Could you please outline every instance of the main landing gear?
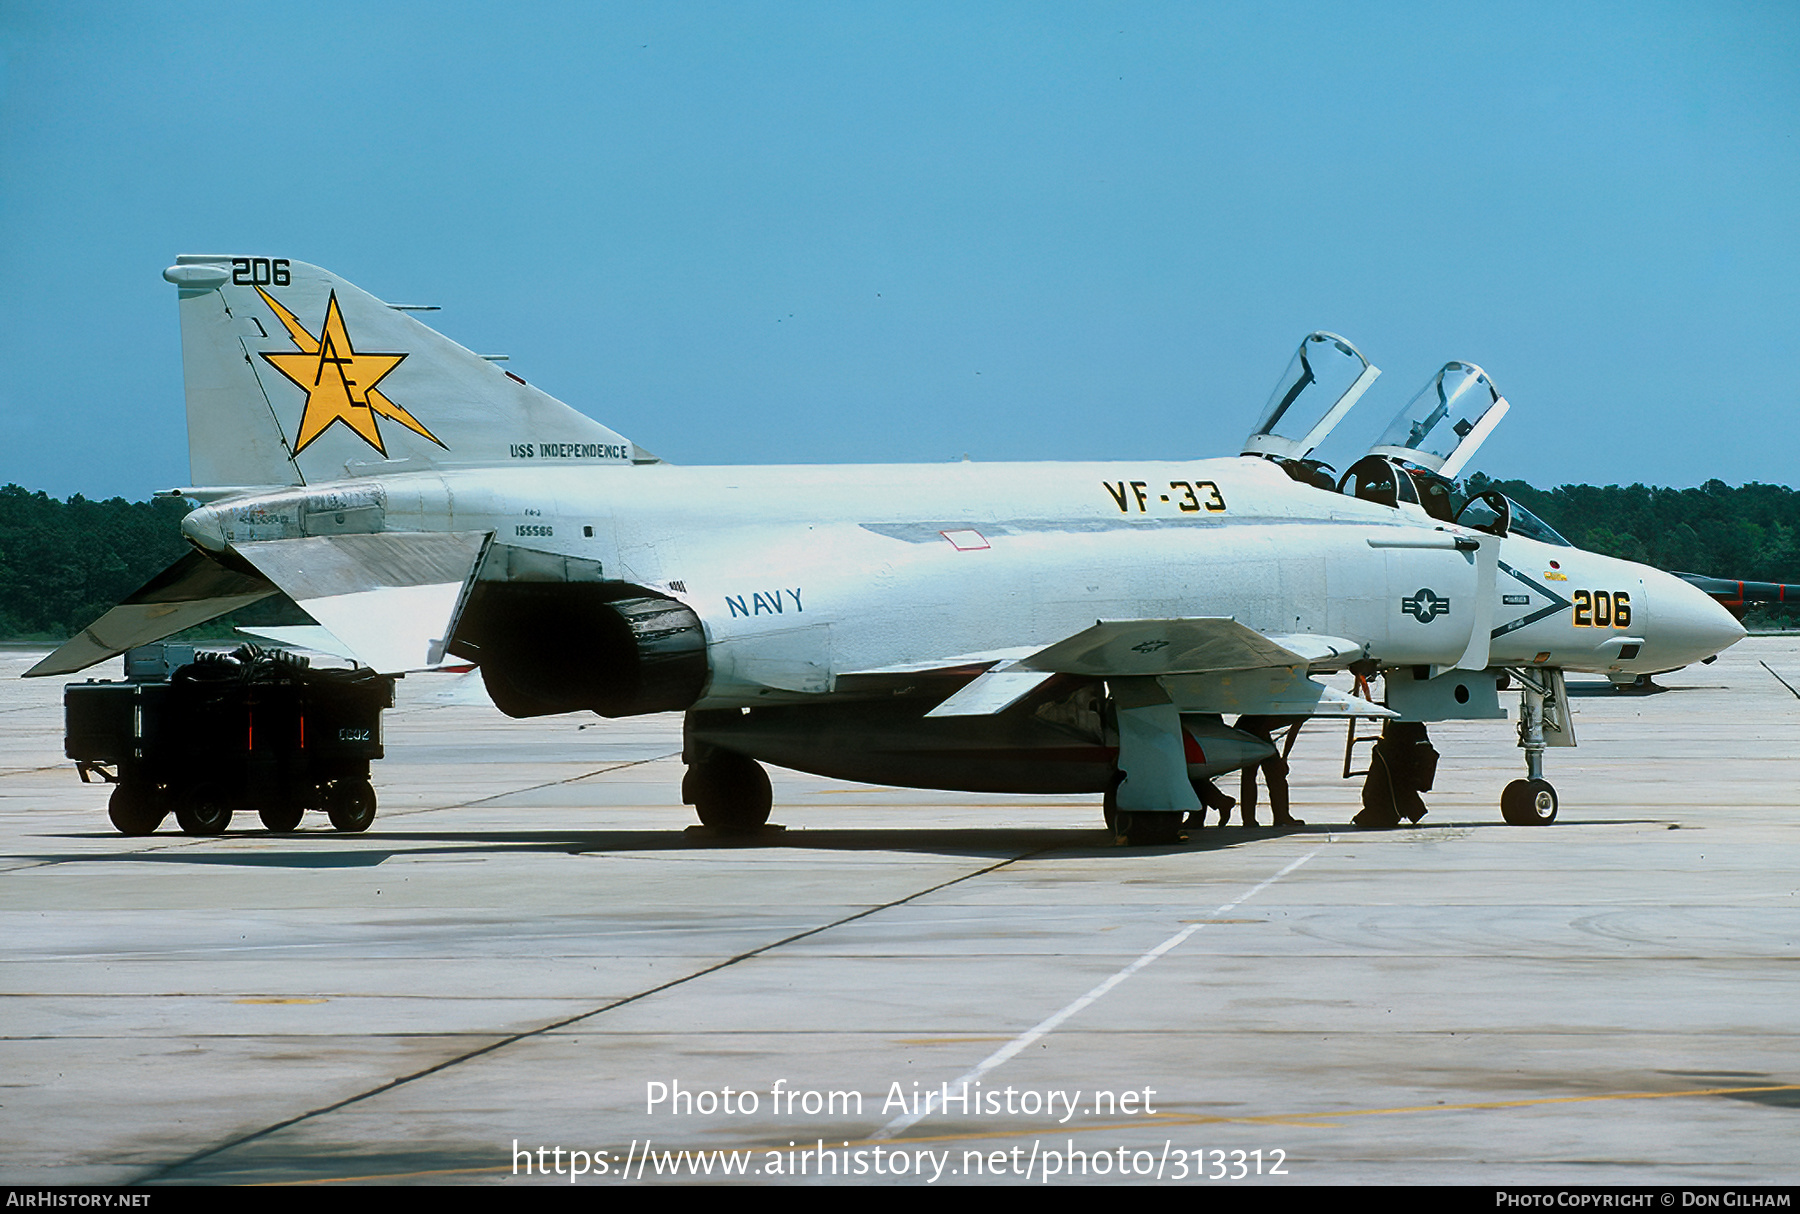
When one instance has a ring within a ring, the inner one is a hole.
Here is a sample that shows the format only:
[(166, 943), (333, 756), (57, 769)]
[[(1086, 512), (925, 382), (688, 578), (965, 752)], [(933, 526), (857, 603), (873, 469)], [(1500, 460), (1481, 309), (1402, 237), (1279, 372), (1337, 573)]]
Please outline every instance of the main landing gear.
[(682, 782), (683, 801), (694, 806), (703, 825), (725, 832), (752, 832), (767, 824), (772, 808), (772, 786), (766, 773), (756, 761), (735, 752), (710, 747), (690, 761)]
[(1131, 678), (1112, 682), (1112, 703), (1118, 736), (1118, 778), (1106, 795), (1107, 820), (1115, 833), (1128, 846), (1166, 846), (1182, 842), (1181, 824), (1186, 813), (1201, 811), (1201, 802), (1189, 779), (1179, 711), (1155, 679)]
[(1184, 815), (1178, 812), (1129, 810), (1120, 810), (1118, 804), (1118, 785), (1103, 794), (1103, 813), (1107, 828), (1127, 846), (1167, 846), (1181, 843), (1185, 839), (1181, 827)]

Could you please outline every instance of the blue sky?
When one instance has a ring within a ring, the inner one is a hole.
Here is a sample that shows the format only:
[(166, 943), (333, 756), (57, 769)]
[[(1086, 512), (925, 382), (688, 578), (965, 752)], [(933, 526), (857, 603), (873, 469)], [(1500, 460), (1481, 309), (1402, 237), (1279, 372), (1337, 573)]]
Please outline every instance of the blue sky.
[(435, 325), (672, 461), (689, 463), (1175, 458), (1235, 453), (1299, 338), (1316, 327), (1344, 333), (1387, 372), (1347, 424), (1346, 446), (1365, 444), (1445, 359), (1483, 364), (1515, 407), (1474, 466), (1536, 482), (1794, 482), (1800, 454), (1800, 7), (1791, 4), (1293, 5), (1123, 4), (48, 4), (0, 4), (0, 423), (0, 479), (64, 494), (140, 496), (188, 480), (174, 292), (159, 276), (178, 252), (259, 253), (321, 263), (386, 299), (441, 304)]

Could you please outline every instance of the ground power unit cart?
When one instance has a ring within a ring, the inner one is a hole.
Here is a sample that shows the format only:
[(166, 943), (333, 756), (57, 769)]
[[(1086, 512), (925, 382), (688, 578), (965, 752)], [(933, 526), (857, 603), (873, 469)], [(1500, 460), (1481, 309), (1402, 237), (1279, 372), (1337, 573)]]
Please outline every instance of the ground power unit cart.
[(126, 680), (65, 685), (65, 755), (75, 761), (84, 783), (96, 776), (113, 785), (108, 814), (115, 828), (127, 835), (152, 834), (171, 812), (185, 834), (214, 836), (226, 830), (235, 813), (255, 811), (270, 832), (293, 832), (309, 810), (325, 813), (336, 830), (366, 831), (376, 814), (376, 797), (369, 779), (370, 762), (383, 756), (381, 713), (393, 704), (394, 678), (364, 669), (311, 668), (303, 656), (246, 645), (229, 654), (196, 652), (189, 645), (145, 646), (126, 654)]

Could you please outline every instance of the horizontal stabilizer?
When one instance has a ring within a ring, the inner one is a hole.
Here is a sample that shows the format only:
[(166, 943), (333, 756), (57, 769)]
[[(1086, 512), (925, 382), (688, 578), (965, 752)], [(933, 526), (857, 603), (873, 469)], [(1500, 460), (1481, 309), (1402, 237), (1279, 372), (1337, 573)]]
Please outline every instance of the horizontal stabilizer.
[(387, 533), (311, 537), (239, 544), (236, 550), (339, 640), (354, 659), (384, 674), (425, 669), (437, 664), (463, 594), (492, 534), (487, 532)]
[(278, 593), (277, 587), (261, 577), (228, 569), (198, 552), (188, 553), (27, 671), (25, 677), (71, 674), (136, 646), (151, 643)]

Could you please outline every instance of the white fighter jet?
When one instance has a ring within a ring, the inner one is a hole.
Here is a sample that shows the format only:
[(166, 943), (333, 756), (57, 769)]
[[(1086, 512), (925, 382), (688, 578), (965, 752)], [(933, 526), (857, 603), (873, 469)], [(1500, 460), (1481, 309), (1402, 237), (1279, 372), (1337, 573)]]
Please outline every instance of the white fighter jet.
[(1508, 406), (1478, 366), (1448, 363), (1339, 482), (1308, 457), (1380, 373), (1346, 340), (1323, 332), (1306, 337), (1239, 457), (1152, 462), (722, 467), (674, 466), (418, 322), (412, 306), (386, 303), (318, 267), (276, 257), (184, 256), (163, 273), (179, 295), (193, 485), (170, 491), (201, 503), (181, 525), (194, 550), (28, 672), (61, 675), (284, 591), (364, 665), (397, 674), (457, 659), (477, 664), (494, 703), (507, 714), (686, 712), (684, 796), (709, 826), (747, 830), (768, 820), (772, 790), (760, 762), (871, 783), (990, 792), (1097, 794), (1127, 841), (1172, 841), (1203, 779), (1268, 759), (1267, 740), (1226, 726), (1226, 715), (1375, 717), (1417, 722), (1504, 717), (1500, 691), (1518, 686), (1527, 773), (1501, 796), (1507, 821), (1550, 822), (1558, 803), (1541, 770), (1544, 746), (1575, 744), (1562, 672), (1600, 672), (1622, 682), (1707, 659), (1744, 635), (1739, 623), (1701, 591), (1652, 568), (1576, 549), (1519, 506), (1490, 492), (1451, 512), (1449, 484)]

